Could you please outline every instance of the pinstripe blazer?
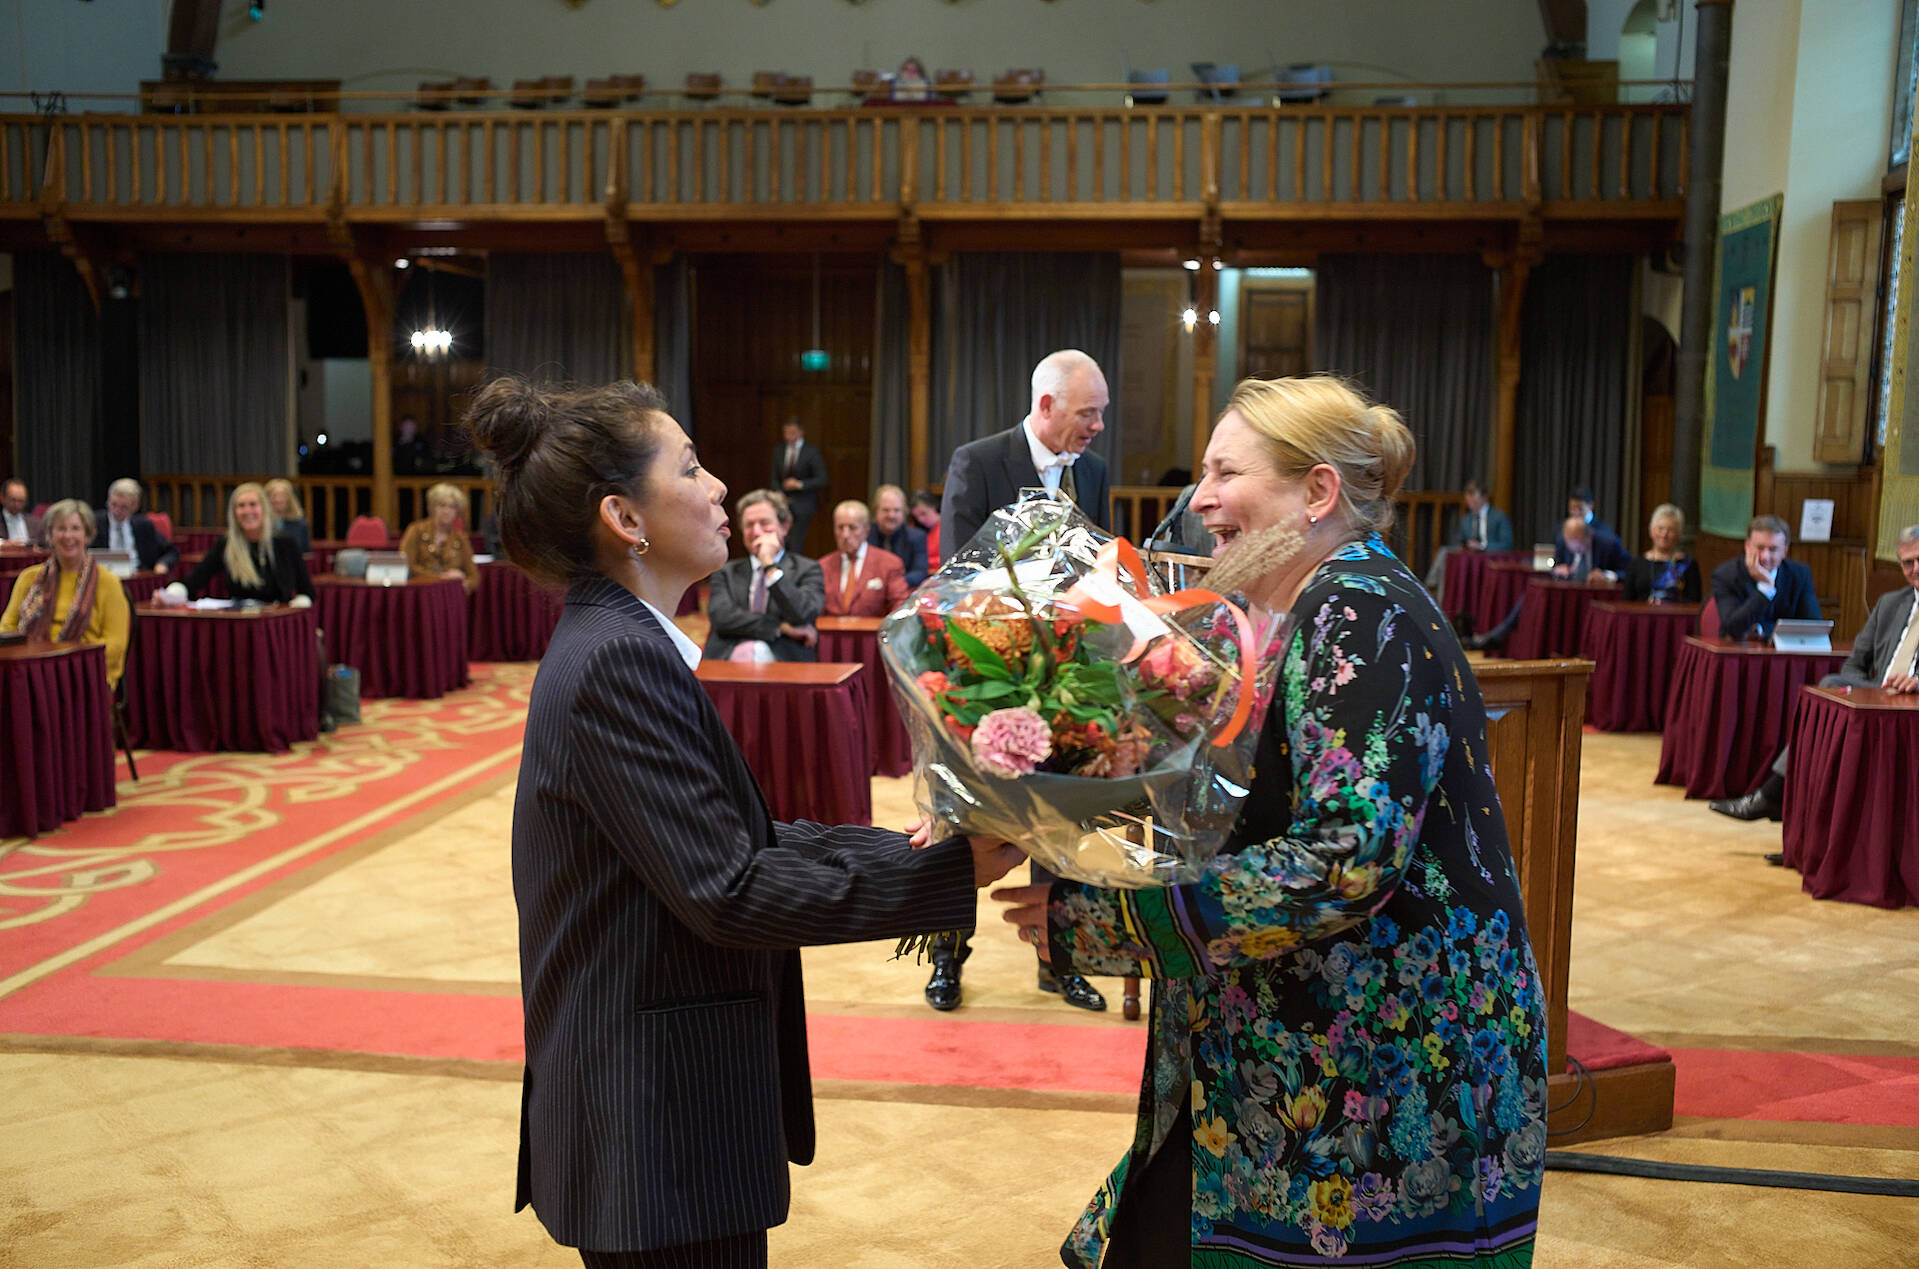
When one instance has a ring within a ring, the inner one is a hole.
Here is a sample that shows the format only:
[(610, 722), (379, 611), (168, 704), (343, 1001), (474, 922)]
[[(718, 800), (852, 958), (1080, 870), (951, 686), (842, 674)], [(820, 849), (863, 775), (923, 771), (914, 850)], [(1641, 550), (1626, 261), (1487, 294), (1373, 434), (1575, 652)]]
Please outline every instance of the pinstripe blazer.
[(742, 756), (662, 627), (638, 599), (610, 580), (575, 584), (532, 688), (513, 825), (513, 878), (519, 917), (526, 1046), (517, 1209), (530, 1203), (557, 1242), (594, 1251), (643, 1250), (759, 1230), (784, 1221), (788, 1204), (787, 1162), (810, 1162), (814, 1135), (798, 946), (971, 927), (976, 913), (970, 850), (958, 839), (915, 853), (897, 832), (772, 821)]

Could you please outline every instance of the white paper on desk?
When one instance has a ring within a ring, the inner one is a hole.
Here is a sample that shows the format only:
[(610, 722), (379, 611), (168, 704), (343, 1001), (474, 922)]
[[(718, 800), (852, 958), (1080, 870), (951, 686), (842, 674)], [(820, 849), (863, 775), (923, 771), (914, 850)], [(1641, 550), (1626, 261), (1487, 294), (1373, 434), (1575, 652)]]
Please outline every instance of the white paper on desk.
[(236, 607), (237, 601), (230, 598), (202, 598), (191, 602), (188, 607), (195, 610), (228, 610)]
[(476, 564), (484, 564), (494, 562), (495, 557), (490, 554), (475, 554), (472, 561)]
[(1802, 518), (1798, 537), (1801, 542), (1821, 542), (1830, 541), (1834, 517), (1835, 501), (1827, 499), (1806, 499), (1802, 505)]

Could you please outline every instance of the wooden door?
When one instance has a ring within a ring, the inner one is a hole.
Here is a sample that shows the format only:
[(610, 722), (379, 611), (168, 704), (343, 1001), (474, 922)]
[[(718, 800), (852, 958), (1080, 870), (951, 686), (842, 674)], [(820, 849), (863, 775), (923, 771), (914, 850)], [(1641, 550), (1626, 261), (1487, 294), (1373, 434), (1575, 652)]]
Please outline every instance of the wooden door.
[(1826, 463), (1857, 464), (1867, 457), (1870, 438), (1868, 414), (1879, 266), (1884, 207), (1879, 200), (1836, 201), (1832, 207), (1826, 321), (1821, 353), (1821, 375), (1813, 458)]
[(1311, 366), (1312, 292), (1309, 284), (1249, 282), (1244, 289), (1241, 326), (1240, 372), (1243, 377), (1269, 378), (1305, 375)]

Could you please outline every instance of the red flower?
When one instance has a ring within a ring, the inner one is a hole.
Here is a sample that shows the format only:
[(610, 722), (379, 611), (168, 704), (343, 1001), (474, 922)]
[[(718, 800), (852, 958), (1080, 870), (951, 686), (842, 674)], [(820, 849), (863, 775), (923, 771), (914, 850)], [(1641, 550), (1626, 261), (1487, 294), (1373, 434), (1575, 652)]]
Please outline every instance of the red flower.
[(950, 690), (952, 685), (945, 674), (939, 671), (928, 671), (920, 674), (916, 680), (921, 689), (931, 696)]
[(949, 715), (944, 718), (945, 723), (962, 743), (969, 743), (976, 728), (962, 724), (956, 717)]

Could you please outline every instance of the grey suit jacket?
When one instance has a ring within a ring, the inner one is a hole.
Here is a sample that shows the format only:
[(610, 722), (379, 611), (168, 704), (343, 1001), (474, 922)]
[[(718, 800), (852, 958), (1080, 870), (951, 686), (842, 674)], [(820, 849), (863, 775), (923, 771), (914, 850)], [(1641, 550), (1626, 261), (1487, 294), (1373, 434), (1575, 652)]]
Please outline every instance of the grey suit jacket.
[[(945, 480), (942, 503), (940, 545), (942, 564), (968, 543), (994, 511), (1016, 501), (1021, 489), (1042, 485), (1021, 424), (1007, 430), (960, 447), (952, 456)], [(1110, 528), (1109, 481), (1106, 465), (1097, 455), (1086, 451), (1073, 464), (1078, 506), (1101, 529)]]
[[(1883, 682), (1890, 668), (1890, 662), (1906, 629), (1918, 591), (1908, 585), (1881, 597), (1854, 641), (1852, 650), (1836, 677), (1856, 685), (1876, 688)], [(1900, 667), (1901, 672), (1912, 673), (1912, 666)]]
[(709, 613), (711, 627), (703, 655), (716, 659), (727, 659), (739, 643), (753, 640), (766, 641), (779, 661), (817, 661), (817, 651), (780, 634), (779, 624), (803, 625), (813, 622), (825, 611), (824, 577), (817, 562), (788, 549), (777, 562), (783, 576), (769, 587), (765, 612), (755, 613), (751, 607), (753, 577), (752, 562), (745, 558), (731, 560), (710, 578)]
[[(1483, 550), (1512, 550), (1514, 546), (1513, 530), (1509, 517), (1502, 511), (1489, 505), (1485, 511), (1485, 540), (1480, 543)], [(1462, 510), (1456, 525), (1452, 545), (1464, 547), (1469, 541), (1477, 540), (1478, 518), (1476, 514)]]
[(660, 623), (625, 589), (599, 578), (574, 585), (532, 689), (513, 825), (513, 881), (518, 913), (526, 1047), (517, 1207), (531, 1204), (558, 1243), (600, 1251), (642, 1250), (765, 1229), (786, 1217), (789, 1162), (810, 1162), (814, 1140), (799, 947), (971, 927), (976, 909), (970, 852), (959, 838), (917, 852), (890, 830), (773, 822), (744, 760)]

